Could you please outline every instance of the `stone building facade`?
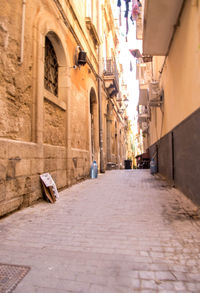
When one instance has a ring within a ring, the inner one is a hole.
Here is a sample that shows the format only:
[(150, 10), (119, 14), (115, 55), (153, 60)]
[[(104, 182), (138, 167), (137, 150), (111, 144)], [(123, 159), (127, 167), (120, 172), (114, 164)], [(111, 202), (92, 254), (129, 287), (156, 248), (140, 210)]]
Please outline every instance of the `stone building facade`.
[[(199, 180), (200, 172), (199, 162), (200, 158), (200, 133), (199, 129), (200, 119), (200, 98), (199, 94), (200, 86), (199, 80), (200, 70), (200, 6), (199, 1), (194, 0), (158, 1), (143, 1), (143, 18), (143, 58), (140, 58), (140, 72), (143, 68), (144, 73), (140, 83), (144, 83), (144, 87), (140, 87), (140, 92), (139, 105), (144, 107), (145, 112), (141, 115), (140, 120), (145, 122), (143, 127), (141, 124), (142, 131), (147, 135), (146, 146), (149, 150), (151, 158), (155, 159), (159, 173), (166, 177), (173, 186), (177, 187), (195, 202), (200, 204), (200, 184)], [(138, 29), (141, 30), (141, 21), (138, 25)]]
[[(112, 1), (86, 0), (82, 1), (58, 0), (35, 0), (9, 1), (3, 0), (0, 15), (0, 114), (0, 216), (4, 215), (17, 209), (31, 204), (42, 196), (39, 175), (47, 172), (51, 174), (59, 189), (69, 186), (89, 176), (91, 161), (96, 160), (102, 172), (109, 166), (122, 167), (126, 151), (126, 122), (124, 118), (123, 100), (120, 105), (117, 100), (121, 90), (119, 65), (115, 61), (117, 42), (117, 34), (112, 13)], [(103, 62), (103, 57), (107, 63)]]

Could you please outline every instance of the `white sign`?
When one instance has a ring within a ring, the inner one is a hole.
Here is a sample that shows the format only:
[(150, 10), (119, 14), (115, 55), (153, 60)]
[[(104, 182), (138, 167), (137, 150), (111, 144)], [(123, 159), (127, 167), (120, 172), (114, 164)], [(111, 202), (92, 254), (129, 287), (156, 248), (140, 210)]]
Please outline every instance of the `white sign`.
[(59, 198), (59, 196), (56, 185), (54, 181), (49, 173), (43, 173), (45, 174), (41, 174), (40, 177), (41, 179), (44, 183), (46, 187), (52, 187), (53, 192), (56, 198)]

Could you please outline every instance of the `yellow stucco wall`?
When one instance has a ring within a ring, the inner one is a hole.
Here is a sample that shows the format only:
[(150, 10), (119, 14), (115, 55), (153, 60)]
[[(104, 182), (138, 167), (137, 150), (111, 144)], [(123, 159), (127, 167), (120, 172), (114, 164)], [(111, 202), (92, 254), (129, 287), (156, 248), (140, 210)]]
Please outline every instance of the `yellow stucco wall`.
[[(171, 130), (200, 107), (200, 5), (196, 5), (197, 2), (193, 1), (186, 1), (186, 4), (180, 20), (180, 25), (177, 29), (164, 69), (160, 82), (164, 90), (163, 123), (162, 131), (161, 133), (162, 117), (161, 109), (151, 109), (152, 114), (151, 124), (150, 122), (151, 127), (150, 144), (152, 144), (160, 138), (160, 133), (162, 137)], [(162, 66), (164, 58), (162, 57), (154, 57), (154, 78), (158, 79), (160, 70)]]

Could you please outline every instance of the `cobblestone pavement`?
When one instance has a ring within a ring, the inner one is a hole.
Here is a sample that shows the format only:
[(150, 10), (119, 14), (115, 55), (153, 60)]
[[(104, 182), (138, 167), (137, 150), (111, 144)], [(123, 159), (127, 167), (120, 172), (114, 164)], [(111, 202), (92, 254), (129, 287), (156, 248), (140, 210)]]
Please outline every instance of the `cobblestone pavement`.
[(30, 266), (31, 270), (15, 289), (14, 293), (105, 293), (160, 292), (200, 292), (200, 221), (194, 205), (178, 191), (170, 187), (163, 181), (149, 174), (149, 170), (124, 170), (120, 171), (110, 171), (94, 180), (87, 180), (72, 187), (60, 193), (60, 198), (54, 205), (43, 202), (15, 213), (5, 218), (0, 220), (0, 262), (4, 263)]

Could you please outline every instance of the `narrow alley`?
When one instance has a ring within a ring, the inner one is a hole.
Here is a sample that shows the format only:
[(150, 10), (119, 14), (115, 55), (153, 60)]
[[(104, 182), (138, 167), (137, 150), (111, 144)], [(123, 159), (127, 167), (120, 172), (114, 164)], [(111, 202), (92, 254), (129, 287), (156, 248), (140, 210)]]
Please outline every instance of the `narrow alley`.
[[(43, 201), (35, 205), (17, 212), (1, 220), (0, 225), (0, 235), (1, 240), (0, 253), (1, 263), (23, 266), (28, 266), (30, 269), (14, 290), (15, 293), (120, 293), (147, 292), (200, 292), (200, 222), (196, 212), (197, 208), (181, 193), (168, 185), (158, 177), (151, 176), (148, 170), (113, 170), (93, 180), (87, 180), (60, 192), (60, 198), (54, 205)], [(12, 292), (3, 290), (6, 282), (0, 282), (0, 292)]]

